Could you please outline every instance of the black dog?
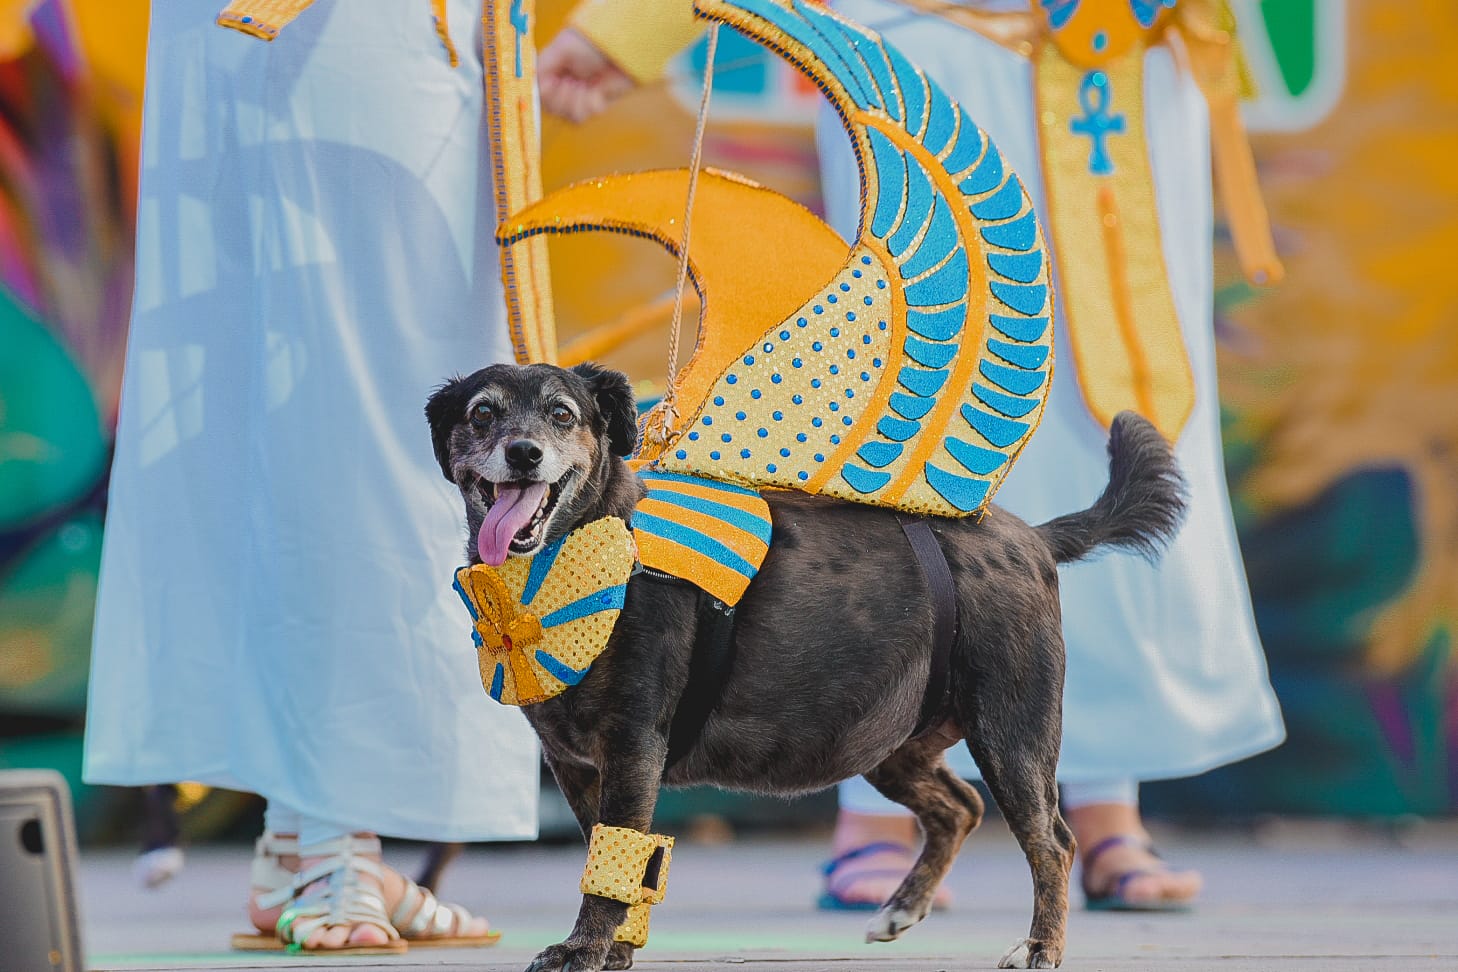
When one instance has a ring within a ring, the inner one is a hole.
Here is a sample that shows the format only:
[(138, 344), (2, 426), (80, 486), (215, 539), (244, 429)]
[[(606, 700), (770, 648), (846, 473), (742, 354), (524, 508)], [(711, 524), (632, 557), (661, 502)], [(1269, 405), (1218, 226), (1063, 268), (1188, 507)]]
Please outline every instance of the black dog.
[[(596, 822), (649, 832), (660, 785), (708, 784), (757, 793), (792, 794), (821, 789), (858, 773), (916, 814), (926, 838), (913, 869), (869, 924), (867, 940), (894, 940), (928, 913), (935, 890), (984, 811), (978, 793), (946, 768), (942, 750), (964, 738), (1030, 864), (1036, 893), (1030, 935), (1002, 959), (1004, 967), (1052, 968), (1062, 960), (1074, 840), (1059, 813), (1054, 773), (1060, 745), (1064, 657), (1056, 567), (1108, 544), (1151, 555), (1176, 532), (1183, 512), (1182, 483), (1167, 443), (1146, 420), (1125, 412), (1113, 424), (1109, 446), (1111, 483), (1090, 509), (1034, 527), (995, 507), (981, 517), (930, 520), (955, 579), (958, 634), (951, 660), (949, 694), (930, 731), (913, 737), (928, 684), (935, 616), (930, 591), (893, 511), (786, 491), (765, 491), (773, 516), (773, 546), (738, 607), (733, 670), (693, 747), (664, 774), (669, 730), (688, 678), (698, 619), (694, 591), (634, 577), (609, 645), (580, 685), (523, 711), (541, 738), (547, 760), (586, 834)], [(527, 555), (577, 527), (609, 514), (629, 522), (642, 488), (622, 459), (634, 447), (636, 410), (626, 376), (594, 366), (494, 365), (441, 387), (426, 405), (436, 458), (465, 498), (471, 563)], [(585, 894), (571, 936), (537, 955), (528, 972), (629, 968), (634, 950), (612, 938), (627, 909), (616, 900)]]

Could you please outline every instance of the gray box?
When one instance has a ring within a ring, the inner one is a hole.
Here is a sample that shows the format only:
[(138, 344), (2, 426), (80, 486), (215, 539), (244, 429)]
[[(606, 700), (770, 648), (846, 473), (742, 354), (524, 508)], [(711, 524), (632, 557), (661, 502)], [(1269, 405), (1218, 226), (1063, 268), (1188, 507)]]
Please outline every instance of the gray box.
[(69, 791), (63, 777), (49, 770), (0, 771), (0, 972), (82, 972), (84, 965), (78, 918), (74, 875), (77, 854)]

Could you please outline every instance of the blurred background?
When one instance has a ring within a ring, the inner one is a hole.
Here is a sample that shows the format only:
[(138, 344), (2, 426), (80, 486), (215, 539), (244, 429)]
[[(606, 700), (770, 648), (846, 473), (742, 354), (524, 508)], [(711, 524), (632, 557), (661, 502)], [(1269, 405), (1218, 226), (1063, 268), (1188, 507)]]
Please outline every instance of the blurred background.
[[(1458, 7), (1446, 0), (1236, 0), (1246, 53), (1261, 96), (1246, 109), (1287, 281), (1260, 293), (1243, 284), (1222, 233), (1216, 293), (1227, 468), (1258, 621), (1290, 736), (1276, 751), (1201, 777), (1144, 788), (1147, 811), (1197, 822), (1240, 821), (1271, 814), (1388, 819), (1458, 812), (1458, 405), (1458, 200)], [(142, 804), (135, 792), (83, 786), (80, 768), (92, 611), (132, 277), (132, 234), (147, 13), (144, 0), (0, 2), (0, 768), (52, 767), (69, 778), (83, 843), (135, 841)], [(661, 391), (674, 262), (652, 243), (584, 234), (551, 239), (559, 325), (568, 357), (593, 357), (631, 372), (643, 398)], [(820, 95), (776, 58), (728, 32), (722, 37), (705, 163), (739, 171), (820, 209), (811, 125)], [(543, 137), (547, 188), (610, 171), (687, 164), (704, 56), (696, 49), (678, 60), (669, 83), (634, 93), (588, 126), (548, 123)], [(709, 815), (738, 827), (831, 820), (832, 796), (791, 804), (691, 791), (664, 799), (665, 822)], [(189, 839), (256, 835), (258, 807), (250, 797), (183, 786), (177, 799)], [(566, 13), (566, 0), (540, 0), (540, 38), (550, 38)], [(572, 833), (565, 807), (544, 800), (544, 836)]]

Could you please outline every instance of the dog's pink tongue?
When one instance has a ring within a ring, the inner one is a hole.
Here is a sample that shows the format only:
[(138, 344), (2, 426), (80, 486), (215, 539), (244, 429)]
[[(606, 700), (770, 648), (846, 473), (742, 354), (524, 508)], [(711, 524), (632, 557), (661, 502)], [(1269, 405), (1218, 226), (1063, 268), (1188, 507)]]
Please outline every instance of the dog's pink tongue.
[(488, 511), (478, 532), (477, 549), (482, 561), (492, 566), (500, 566), (507, 559), (509, 545), (516, 534), (527, 525), (539, 507), (548, 486), (544, 481), (526, 484), (499, 483), (497, 499)]

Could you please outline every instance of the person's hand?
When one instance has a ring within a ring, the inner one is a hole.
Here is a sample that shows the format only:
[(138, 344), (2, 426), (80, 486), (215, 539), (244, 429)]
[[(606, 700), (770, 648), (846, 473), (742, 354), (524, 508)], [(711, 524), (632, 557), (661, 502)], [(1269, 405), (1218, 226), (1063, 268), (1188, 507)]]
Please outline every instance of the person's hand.
[(606, 57), (596, 46), (577, 30), (567, 26), (538, 54), (537, 69), (540, 99), (543, 110), (576, 123), (581, 123), (601, 113), (611, 102), (634, 88), (635, 81)]

